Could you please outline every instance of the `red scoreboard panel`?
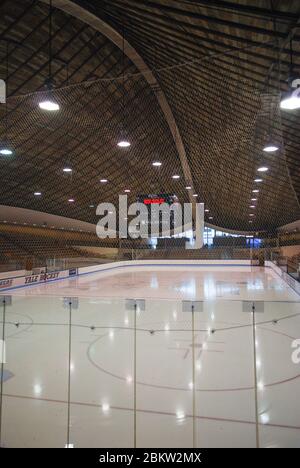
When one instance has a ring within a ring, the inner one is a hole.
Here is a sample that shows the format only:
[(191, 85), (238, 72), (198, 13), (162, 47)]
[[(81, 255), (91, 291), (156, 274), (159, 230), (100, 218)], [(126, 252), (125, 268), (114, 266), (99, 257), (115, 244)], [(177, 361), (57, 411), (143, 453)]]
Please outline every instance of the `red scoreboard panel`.
[(146, 204), (144, 205), (149, 206), (155, 204), (161, 204), (165, 203), (169, 205), (173, 205), (172, 204), (177, 202), (177, 198), (175, 195), (165, 194), (149, 194), (145, 195), (139, 195), (138, 198), (138, 202), (141, 203)]

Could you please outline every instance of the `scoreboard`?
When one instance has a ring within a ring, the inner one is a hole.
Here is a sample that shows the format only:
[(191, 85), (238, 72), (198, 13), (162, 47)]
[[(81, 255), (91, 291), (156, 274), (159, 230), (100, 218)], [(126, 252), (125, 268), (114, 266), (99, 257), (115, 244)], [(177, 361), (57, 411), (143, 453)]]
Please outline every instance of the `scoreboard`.
[[(162, 193), (160, 194), (149, 194), (139, 195), (137, 199), (138, 203), (142, 203), (147, 207), (148, 211), (148, 220), (149, 220), (148, 224), (156, 225), (158, 228), (161, 235), (163, 234), (162, 216), (160, 216), (159, 220), (155, 220), (151, 218), (151, 209), (152, 205), (159, 205), (166, 204), (170, 206), (178, 202), (177, 196), (173, 194)], [(171, 214), (170, 225), (170, 230), (174, 229), (174, 213), (172, 210)]]
[(169, 205), (176, 203), (178, 199), (177, 199), (176, 195), (172, 194), (149, 194), (145, 195), (139, 195), (138, 198), (138, 202), (143, 204), (147, 206), (150, 206), (154, 204), (161, 204), (165, 203)]

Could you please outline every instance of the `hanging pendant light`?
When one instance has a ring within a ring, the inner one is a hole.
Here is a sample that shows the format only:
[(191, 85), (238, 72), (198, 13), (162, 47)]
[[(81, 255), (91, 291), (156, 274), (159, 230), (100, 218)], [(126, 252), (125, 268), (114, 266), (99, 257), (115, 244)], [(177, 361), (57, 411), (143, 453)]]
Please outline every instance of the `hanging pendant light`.
[[(295, 110), (300, 109), (300, 87), (296, 88), (296, 89), (291, 86), (290, 84), (290, 88), (288, 92), (283, 95), (283, 99), (281, 100), (280, 107), (283, 110)], [(300, 85), (300, 81), (299, 79), (299, 83)]]
[(279, 150), (279, 146), (272, 141), (272, 139), (270, 139), (263, 149), (264, 152), (273, 153), (273, 152), (277, 152)]
[[(274, 136), (274, 124), (273, 119), (274, 121), (274, 116), (272, 110), (272, 104), (270, 101), (269, 107), (268, 128), (267, 141), (263, 148), (263, 151), (267, 153), (273, 153), (278, 151), (279, 150), (279, 146), (276, 142)], [(268, 86), (267, 93), (269, 93), (269, 77), (268, 80)]]
[(7, 100), (8, 88), (9, 66), (8, 58), (9, 56), (9, 44), (7, 41), (6, 58), (6, 71), (5, 92), (5, 101), (4, 99), (5, 107), (5, 141), (0, 142), (0, 155), (3, 156), (12, 156), (13, 154), (13, 150), (11, 146), (8, 141), (8, 104)]
[(60, 107), (57, 103), (52, 100), (48, 99), (44, 101), (41, 101), (39, 104), (40, 109), (50, 112), (59, 111)]
[(56, 112), (60, 110), (60, 107), (53, 97), (52, 71), (52, 12), (53, 14), (52, 0), (49, 0), (49, 76), (46, 82), (47, 94), (47, 98), (39, 102), (39, 109), (49, 112)]
[(127, 148), (131, 146), (131, 144), (128, 140), (124, 138), (125, 139), (121, 139), (117, 144), (120, 148)]
[(0, 143), (0, 155), (5, 156), (12, 156), (13, 154), (13, 150), (9, 143), (6, 141), (2, 141), (4, 142)]
[(261, 173), (263, 172), (267, 172), (269, 169), (267, 166), (263, 165), (261, 166), (256, 170)]
[(117, 146), (124, 149), (130, 147), (131, 145), (130, 141), (129, 141), (125, 131), (125, 39), (124, 26), (123, 28), (123, 35), (122, 66), (123, 70), (122, 81), (123, 90), (122, 101), (122, 122), (121, 135), (120, 139), (117, 144)]
[(4, 156), (9, 156), (13, 154), (13, 151), (10, 149), (5, 145), (1, 146), (0, 150), (0, 154)]
[(300, 77), (293, 75), (293, 70), (294, 66), (293, 61), (293, 57), (292, 38), (290, 44), (290, 70), (288, 82), (289, 84), (289, 90), (285, 93), (283, 93), (281, 102), (280, 103), (280, 108), (283, 110), (295, 110), (300, 109)]

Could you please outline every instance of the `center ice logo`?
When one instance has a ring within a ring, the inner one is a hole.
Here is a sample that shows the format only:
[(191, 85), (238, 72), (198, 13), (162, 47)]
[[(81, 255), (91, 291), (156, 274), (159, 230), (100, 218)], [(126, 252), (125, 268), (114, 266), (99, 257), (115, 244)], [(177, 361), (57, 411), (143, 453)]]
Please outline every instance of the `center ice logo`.
[(293, 341), (292, 346), (293, 350), (295, 347), (295, 351), (293, 351), (292, 356), (292, 362), (295, 364), (300, 364), (300, 339), (297, 339)]

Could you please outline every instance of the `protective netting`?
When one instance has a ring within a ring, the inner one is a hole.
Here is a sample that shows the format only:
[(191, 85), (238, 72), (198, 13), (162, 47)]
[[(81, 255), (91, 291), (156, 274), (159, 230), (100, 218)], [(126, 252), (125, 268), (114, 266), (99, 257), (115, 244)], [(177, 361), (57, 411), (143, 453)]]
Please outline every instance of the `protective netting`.
[[(262, 88), (251, 73), (246, 73), (237, 57), (217, 55), (189, 63), (178, 63), (179, 54), (172, 56), (169, 49), (160, 48), (158, 55), (155, 36), (152, 44), (145, 45), (145, 51), (155, 76), (150, 86), (149, 70), (142, 73), (126, 58), (122, 77), (122, 53), (102, 79), (95, 79), (89, 69), (89, 79), (73, 84), (72, 79), (50, 91), (34, 92), (21, 96), (11, 95), (8, 100), (6, 122), (4, 106), (0, 107), (1, 119), (0, 139), (11, 147), (14, 155), (0, 157), (0, 204), (32, 210), (90, 223), (90, 226), (59, 229), (51, 224), (46, 214), (43, 221), (33, 222), (31, 216), (25, 226), (17, 218), (1, 219), (0, 230), (2, 264), (11, 261), (22, 263), (29, 257), (34, 265), (44, 264), (46, 259), (94, 255), (100, 258), (260, 258), (260, 251), (253, 254), (252, 249), (262, 247), (264, 258), (268, 249), (279, 247), (277, 228), (299, 219), (300, 209), (294, 186), (294, 166), (290, 155), (296, 144), (289, 126), (293, 124), (293, 117), (282, 114), (279, 107), (280, 95), (278, 84)], [(98, 240), (95, 225), (99, 219), (95, 210), (99, 203), (108, 202), (118, 207), (118, 196), (127, 194), (129, 204), (137, 201), (141, 195), (156, 197), (163, 195), (176, 196), (179, 203), (204, 202), (205, 213), (204, 249), (200, 252), (185, 250), (186, 238), (192, 234), (183, 232), (182, 239), (114, 239)], [(39, 103), (50, 99), (59, 105), (59, 111), (49, 112), (39, 109)], [(281, 149), (275, 153), (265, 153), (261, 150), (271, 136)], [(130, 140), (130, 148), (118, 148), (119, 139)], [(241, 53), (251, 60), (256, 51), (252, 48)], [(256, 172), (261, 165), (269, 168), (265, 174)], [(71, 168), (72, 172), (64, 173), (63, 168)], [(93, 247), (112, 249), (98, 251)], [(286, 241), (294, 244), (296, 238)]]
[[(160, 83), (174, 75), (174, 88), (166, 96), (171, 105), (185, 149), (192, 180), (186, 180), (174, 138), (154, 92), (142, 77), (126, 78), (124, 105), (122, 81), (99, 81), (52, 91), (50, 98), (59, 104), (60, 110), (52, 114), (39, 109), (38, 103), (49, 98), (49, 93), (38, 93), (8, 100), (9, 119), (8, 138), (14, 151), (14, 156), (1, 160), (1, 203), (96, 223), (96, 207), (101, 202), (108, 202), (118, 206), (118, 196), (126, 192), (131, 204), (142, 194), (176, 194), (180, 203), (189, 202), (190, 191), (185, 188), (191, 185), (194, 194), (198, 194), (197, 202), (205, 202), (207, 223), (235, 231), (263, 231), (275, 234), (276, 227), (298, 219), (299, 207), (292, 186), (286, 161), (277, 94), (261, 95), (246, 80), (235, 83), (228, 77), (227, 81), (220, 80), (217, 67), (213, 63), (207, 71), (201, 70), (200, 82), (196, 85), (194, 67), (187, 66), (179, 70), (162, 72), (158, 78)], [(264, 156), (261, 150), (269, 130), (270, 118), (275, 139), (281, 146), (280, 154)], [(268, 165), (269, 171), (262, 184), (254, 183), (257, 167), (262, 163)], [(186, 251), (184, 242), (160, 241), (157, 245), (166, 251), (174, 246), (176, 250)], [(122, 249), (147, 248), (149, 243), (122, 239)], [(116, 145), (123, 133), (123, 127), (132, 145), (127, 150)], [(230, 258), (233, 244), (229, 243), (226, 256)], [(71, 175), (63, 172), (64, 167), (72, 167)], [(96, 246), (101, 243), (95, 236), (91, 243)], [(120, 245), (117, 241), (109, 241), (113, 247)], [(152, 166), (153, 162), (162, 162), (160, 167)], [(259, 189), (259, 194), (252, 194), (254, 189)], [(33, 192), (41, 192), (42, 196), (35, 196)], [(239, 247), (247, 247), (242, 240)], [(14, 240), (11, 230), (7, 235)], [(173, 179), (173, 175), (179, 175), (180, 179)], [(252, 220), (248, 213), (256, 214)], [(79, 244), (86, 243), (78, 239)]]

